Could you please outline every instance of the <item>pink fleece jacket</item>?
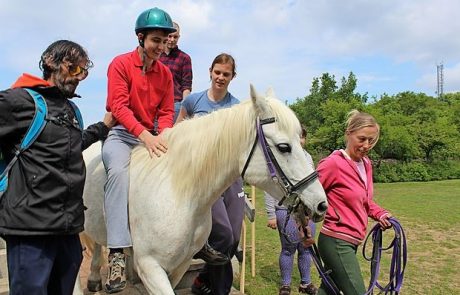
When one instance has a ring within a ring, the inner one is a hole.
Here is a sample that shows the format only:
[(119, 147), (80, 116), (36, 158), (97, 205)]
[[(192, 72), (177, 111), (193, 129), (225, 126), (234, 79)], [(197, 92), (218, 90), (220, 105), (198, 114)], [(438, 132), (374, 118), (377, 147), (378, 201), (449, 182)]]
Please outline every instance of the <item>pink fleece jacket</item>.
[(355, 245), (361, 244), (365, 238), (368, 222), (368, 217), (378, 220), (389, 213), (373, 201), (373, 189), (372, 166), (369, 158), (363, 158), (364, 165), (366, 170), (367, 180), (367, 187), (360, 175), (356, 163), (340, 150), (336, 150), (330, 155), (320, 161), (318, 168), (319, 178), (327, 195), (329, 206), (327, 210), (321, 231), (323, 234), (349, 242)]

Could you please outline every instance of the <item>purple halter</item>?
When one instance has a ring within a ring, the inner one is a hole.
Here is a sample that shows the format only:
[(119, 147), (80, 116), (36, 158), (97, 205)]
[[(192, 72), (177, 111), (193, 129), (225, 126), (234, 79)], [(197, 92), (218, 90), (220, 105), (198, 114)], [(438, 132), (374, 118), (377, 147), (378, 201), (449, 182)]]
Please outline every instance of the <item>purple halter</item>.
[(241, 175), (243, 179), (258, 142), (260, 143), (271, 178), (279, 185), (285, 194), (279, 204), (282, 205), (286, 202), (290, 204), (297, 204), (300, 202), (298, 194), (298, 190), (305, 186), (307, 186), (319, 177), (316, 170), (298, 182), (294, 185), (286, 176), (276, 159), (265, 137), (263, 130), (263, 125), (273, 123), (276, 121), (274, 117), (263, 119), (258, 118), (256, 122), (256, 131), (257, 131), (255, 140), (247, 160), (242, 171)]

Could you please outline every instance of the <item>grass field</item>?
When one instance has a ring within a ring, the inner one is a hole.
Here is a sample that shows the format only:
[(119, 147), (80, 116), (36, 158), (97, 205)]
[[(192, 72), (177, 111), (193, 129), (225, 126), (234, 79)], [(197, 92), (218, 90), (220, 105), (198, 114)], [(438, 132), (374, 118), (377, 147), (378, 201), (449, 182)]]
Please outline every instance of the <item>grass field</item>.
[[(459, 277), (460, 261), (460, 180), (451, 180), (421, 183), (401, 183), (375, 184), (375, 198), (376, 202), (391, 212), (401, 223), (405, 231), (408, 243), (408, 262), (401, 294), (416, 294), (443, 295), (460, 294), (460, 281)], [(278, 254), (280, 249), (278, 232), (266, 227), (266, 217), (262, 193), (257, 190), (256, 205), (256, 243), (255, 249), (256, 273), (255, 277), (251, 277), (251, 248), (247, 247), (245, 286), (245, 294), (252, 295), (259, 295), (278, 294), (279, 275), (278, 260)], [(369, 264), (362, 259), (361, 246), (358, 251), (366, 286), (369, 280)], [(381, 274), (386, 275), (388, 273), (390, 257), (388, 253), (382, 259)], [(297, 289), (299, 276), (296, 266), (293, 273), (293, 290)], [(247, 220), (247, 245), (251, 246), (251, 225)], [(318, 274), (313, 266), (312, 271), (313, 282), (319, 286)], [(384, 241), (392, 239), (393, 230), (384, 233)], [(369, 229), (375, 223), (370, 220)], [(385, 275), (381, 282), (386, 283)], [(240, 282), (238, 278), (236, 285)]]

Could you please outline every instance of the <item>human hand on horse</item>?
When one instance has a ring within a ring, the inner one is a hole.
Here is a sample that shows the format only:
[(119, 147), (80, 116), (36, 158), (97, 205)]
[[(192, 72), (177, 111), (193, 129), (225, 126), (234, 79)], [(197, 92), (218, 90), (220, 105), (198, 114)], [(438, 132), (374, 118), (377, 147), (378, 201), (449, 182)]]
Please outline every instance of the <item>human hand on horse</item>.
[(151, 158), (155, 155), (158, 157), (160, 157), (162, 153), (166, 153), (167, 149), (167, 144), (165, 140), (161, 137), (161, 135), (156, 136), (151, 134), (148, 130), (143, 130), (139, 136), (139, 138), (144, 144), (148, 151)]
[(113, 117), (112, 112), (106, 112), (103, 119), (103, 123), (110, 129), (117, 123), (117, 120)]
[(272, 218), (274, 219), (269, 219), (267, 223), (267, 227), (271, 228), (272, 229), (277, 229), (277, 225), (276, 218)]
[(378, 221), (378, 222), (382, 228), (382, 230), (384, 230), (388, 229), (392, 227), (392, 225), (389, 220), (392, 216), (391, 213), (389, 213), (381, 217)]

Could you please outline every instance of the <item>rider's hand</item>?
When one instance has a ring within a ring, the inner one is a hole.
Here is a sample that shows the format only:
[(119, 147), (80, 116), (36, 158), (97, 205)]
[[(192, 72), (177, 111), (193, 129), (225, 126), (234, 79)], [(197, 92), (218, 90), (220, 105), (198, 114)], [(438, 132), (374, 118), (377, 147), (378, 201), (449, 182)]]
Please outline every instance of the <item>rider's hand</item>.
[(144, 130), (139, 136), (139, 138), (145, 145), (150, 155), (150, 157), (153, 157), (153, 155), (160, 157), (162, 153), (166, 153), (167, 149), (167, 144), (165, 140), (160, 136), (162, 135), (156, 136), (152, 135), (148, 130)]

